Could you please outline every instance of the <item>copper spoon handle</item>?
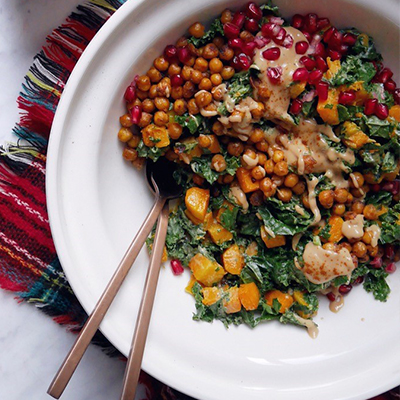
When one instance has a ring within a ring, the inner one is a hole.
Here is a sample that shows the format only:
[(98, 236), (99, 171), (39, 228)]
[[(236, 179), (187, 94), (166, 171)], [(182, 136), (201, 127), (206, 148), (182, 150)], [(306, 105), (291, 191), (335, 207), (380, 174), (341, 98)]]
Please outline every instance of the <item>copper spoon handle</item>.
[(97, 330), (112, 302), (120, 288), (132, 265), (144, 244), (166, 202), (166, 198), (157, 195), (155, 203), (149, 213), (122, 259), (119, 265), (81, 331), (49, 387), (48, 394), (57, 399), (61, 396)]
[(121, 400), (134, 400), (147, 336), (157, 285), (167, 231), (168, 223), (168, 204), (166, 204), (163, 209), (158, 220), (153, 246), (151, 258), (147, 274), (137, 319), (131, 347), (125, 372), (122, 391)]

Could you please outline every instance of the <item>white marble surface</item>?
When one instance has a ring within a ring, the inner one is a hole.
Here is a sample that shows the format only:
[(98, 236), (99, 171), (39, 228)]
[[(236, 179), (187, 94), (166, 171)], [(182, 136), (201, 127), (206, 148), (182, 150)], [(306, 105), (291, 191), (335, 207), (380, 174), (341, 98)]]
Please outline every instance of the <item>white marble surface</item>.
[[(0, 290), (0, 400), (42, 400), (51, 399), (45, 392), (55, 373), (74, 340), (74, 335), (68, 332), (31, 305), (18, 303), (14, 298), (13, 294)], [(11, 130), (18, 117), (16, 101), (23, 78), (31, 63), (33, 56), (37, 53), (51, 29), (59, 25), (81, 0), (0, 0), (0, 143), (12, 140)], [(103, 354), (99, 348), (91, 346), (62, 397), (65, 400), (84, 400), (88, 399), (105, 400), (118, 399), (124, 370), (124, 363), (118, 360), (112, 359)], [(138, 400), (144, 396), (137, 396)]]

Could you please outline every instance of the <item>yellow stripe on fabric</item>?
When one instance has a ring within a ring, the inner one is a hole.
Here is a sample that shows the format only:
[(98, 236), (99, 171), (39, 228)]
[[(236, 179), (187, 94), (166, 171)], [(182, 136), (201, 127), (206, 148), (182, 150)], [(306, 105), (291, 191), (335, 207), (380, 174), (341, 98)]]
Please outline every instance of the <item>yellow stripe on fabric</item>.
[(113, 12), (117, 10), (107, 2), (103, 0), (91, 0), (90, 2), (93, 4), (100, 6), (104, 8), (106, 8), (113, 11)]
[(29, 71), (27, 74), (27, 76), (30, 80), (43, 89), (49, 92), (53, 93), (58, 97), (62, 96), (61, 95), (61, 92), (54, 88), (44, 83), (37, 78)]

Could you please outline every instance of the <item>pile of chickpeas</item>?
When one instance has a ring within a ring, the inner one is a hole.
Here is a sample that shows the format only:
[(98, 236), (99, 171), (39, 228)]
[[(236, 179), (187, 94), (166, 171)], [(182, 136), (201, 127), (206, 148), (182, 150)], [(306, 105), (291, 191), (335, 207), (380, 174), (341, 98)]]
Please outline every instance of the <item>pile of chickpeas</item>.
[[(181, 37), (174, 46), (167, 46), (163, 55), (155, 59), (151, 68), (135, 80), (135, 97), (127, 102), (127, 113), (120, 117), (121, 128), (118, 133), (119, 140), (126, 144), (122, 156), (138, 168), (142, 167), (145, 159), (138, 156), (137, 148), (141, 139), (140, 129), (146, 128), (150, 124), (167, 129), (169, 138), (175, 141), (180, 139), (184, 132), (180, 124), (175, 122), (174, 115), (182, 116), (186, 113), (193, 115), (200, 114), (200, 109), (215, 111), (216, 107), (212, 100), (221, 101), (224, 94), (219, 85), (230, 80), (237, 71), (231, 64), (236, 51), (229, 46), (225, 38), (218, 36), (209, 43), (199, 48), (188, 42), (187, 37)], [(264, 132), (258, 128), (254, 129), (247, 142), (224, 135), (224, 127), (221, 122), (217, 121), (212, 124), (212, 133), (218, 137), (218, 141), (226, 146), (228, 154), (240, 158), (242, 167), (250, 171), (253, 182), (259, 182), (259, 189), (247, 195), (249, 202), (254, 206), (261, 206), (267, 198), (275, 196), (283, 202), (289, 202), (294, 195), (300, 196), (302, 204), (307, 209), (311, 209), (305, 179), (290, 171), (284, 152), (278, 149), (271, 149), (264, 137)], [(331, 210), (331, 214), (339, 216), (346, 220), (354, 219), (358, 214), (363, 214), (366, 220), (375, 221), (379, 218), (379, 210), (371, 204), (366, 205), (363, 200), (364, 193), (376, 189), (376, 185), (367, 183), (362, 173), (355, 172), (348, 189), (323, 190), (318, 195), (318, 200), (321, 207)], [(353, 240), (342, 240), (340, 244), (327, 242), (322, 247), (332, 250), (343, 247), (347, 248), (356, 259), (364, 262), (372, 258), (385, 256), (385, 248), (381, 245), (372, 247), (372, 233), (367, 231), (361, 239)], [(210, 167), (221, 174), (218, 179), (218, 184), (231, 184), (237, 177), (222, 173), (228, 168), (223, 153), (213, 154)], [(197, 21), (189, 29), (189, 35), (200, 39), (205, 33), (205, 27)], [(200, 149), (208, 149), (212, 144), (209, 134), (201, 134), (196, 138)], [(167, 159), (182, 162), (172, 145), (162, 151)], [(258, 101), (258, 107), (251, 111), (254, 120), (262, 118), (264, 111), (264, 104)], [(304, 156), (306, 174), (312, 172), (314, 160), (309, 156)], [(223, 24), (231, 21), (233, 15), (230, 10), (224, 10), (220, 18)], [(239, 37), (245, 42), (254, 40), (253, 34), (243, 29)], [(193, 180), (194, 184), (201, 187), (206, 185), (204, 178), (194, 173)], [(181, 51), (182, 57), (171, 57), (170, 52), (186, 49)], [(390, 261), (399, 259), (398, 255), (389, 256)], [(135, 122), (132, 110), (135, 106), (137, 118)]]

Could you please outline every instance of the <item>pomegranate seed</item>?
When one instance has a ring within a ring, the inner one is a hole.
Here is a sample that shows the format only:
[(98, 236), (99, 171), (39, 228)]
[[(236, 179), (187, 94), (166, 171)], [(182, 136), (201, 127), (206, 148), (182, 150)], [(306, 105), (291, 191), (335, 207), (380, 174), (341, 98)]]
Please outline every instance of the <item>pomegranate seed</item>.
[(332, 302), (336, 300), (336, 295), (332, 292), (328, 292), (326, 296), (330, 302)]
[(340, 52), (333, 50), (329, 49), (331, 50), (328, 50), (328, 55), (331, 59), (331, 60), (335, 61), (336, 60), (340, 60), (342, 56)]
[(386, 191), (391, 193), (392, 192), (394, 187), (394, 183), (392, 182), (386, 182), (381, 184), (381, 190)]
[(336, 31), (333, 32), (330, 39), (328, 43), (329, 47), (334, 50), (340, 50), (340, 48), (343, 43), (343, 37), (342, 33), (336, 30)]
[(171, 260), (170, 263), (172, 270), (173, 274), (176, 275), (181, 275), (184, 271), (184, 269), (181, 262), (178, 260)]
[(364, 114), (368, 116), (373, 115), (375, 112), (375, 108), (378, 102), (378, 100), (376, 99), (367, 99), (364, 104)]
[(343, 35), (343, 44), (344, 44), (348, 46), (352, 46), (356, 43), (357, 39), (357, 36), (355, 34), (348, 32)]
[(374, 185), (370, 185), (370, 189), (373, 190), (371, 191), (376, 193), (378, 192), (382, 189), (381, 188), (379, 184), (372, 184)]
[(316, 56), (315, 59), (316, 64), (316, 68), (321, 70), (322, 72), (326, 72), (328, 70), (328, 66), (324, 58), (320, 56)]
[(282, 26), (285, 21), (281, 18), (280, 17), (276, 17), (272, 16), (274, 17), (269, 17), (269, 22)]
[(281, 53), (280, 48), (276, 47), (271, 47), (263, 52), (262, 55), (266, 60), (275, 60), (279, 59)]
[(239, 38), (233, 38), (228, 41), (229, 48), (230, 47), (234, 49), (242, 49), (242, 48), (244, 44), (243, 40)]
[(136, 89), (131, 83), (131, 85), (127, 87), (125, 93), (124, 92), (124, 97), (125, 101), (129, 103), (133, 102), (136, 98)]
[(279, 31), (278, 32), (273, 39), (277, 44), (282, 44), (286, 36), (286, 31), (285, 29), (280, 27)]
[(245, 11), (248, 18), (252, 18), (258, 21), (262, 18), (263, 14), (262, 10), (261, 9), (257, 4), (253, 2), (249, 2), (246, 6), (246, 11)]
[(396, 83), (391, 79), (390, 79), (384, 83), (384, 87), (389, 93), (393, 93), (395, 91), (396, 87)]
[(318, 96), (321, 101), (323, 101), (327, 100), (328, 96), (329, 83), (321, 81), (317, 83), (316, 88)]
[(303, 29), (307, 32), (311, 33), (315, 33), (317, 30), (317, 15), (312, 13), (308, 13), (310, 14), (307, 14), (304, 20), (304, 24)]
[(313, 54), (314, 56), (325, 57), (326, 57), (326, 52), (325, 47), (322, 42), (319, 42), (315, 44)]
[(381, 103), (377, 103), (375, 107), (375, 114), (378, 118), (382, 120), (386, 119), (389, 115), (389, 110), (387, 105)]
[(393, 94), (394, 100), (397, 105), (400, 105), (400, 88), (396, 88), (396, 89)]
[(279, 25), (270, 23), (265, 23), (261, 28), (262, 35), (265, 37), (273, 38), (277, 37), (276, 36), (282, 28)]
[(309, 47), (309, 44), (305, 41), (299, 41), (301, 42), (297, 42), (295, 46), (295, 50), (297, 54), (305, 54)]
[(353, 283), (353, 285), (357, 285), (362, 283), (364, 281), (364, 277), (362, 276), (358, 276), (360, 277), (357, 277)]
[(294, 99), (292, 102), (290, 109), (290, 113), (291, 113), (294, 115), (298, 115), (301, 111), (303, 106), (303, 102), (302, 101), (298, 99)]
[(400, 189), (400, 181), (398, 180), (397, 180), (393, 182), (394, 185), (392, 191), (392, 195), (396, 196), (399, 193)]
[(355, 101), (356, 97), (355, 91), (352, 90), (348, 91), (340, 92), (338, 102), (343, 105), (349, 105), (353, 103)]
[(305, 37), (310, 44), (312, 38), (310, 33), (308, 32), (302, 31), (304, 32), (302, 32)]
[(312, 59), (306, 56), (304, 56), (300, 58), (300, 63), (309, 71), (313, 70), (316, 66), (316, 62)]
[(172, 45), (167, 45), (164, 50), (164, 57), (169, 63), (173, 63), (177, 61), (178, 59), (178, 50), (176, 46)]
[(323, 39), (324, 42), (327, 43), (329, 42), (334, 32), (338, 31), (337, 30), (336, 28), (332, 26), (327, 30), (324, 32)]
[(318, 18), (317, 23), (317, 30), (321, 30), (326, 27), (330, 25), (330, 20), (327, 18)]
[(233, 60), (233, 64), (235, 68), (236, 69), (240, 71), (249, 69), (251, 64), (250, 58), (245, 54), (243, 53), (238, 54), (240, 55), (235, 56)]
[(281, 81), (282, 72), (282, 68), (280, 67), (269, 67), (267, 70), (267, 75), (269, 79), (272, 84), (279, 84)]
[(282, 46), (286, 48), (291, 48), (293, 45), (294, 40), (292, 36), (289, 34), (287, 34), (284, 39), (282, 43)]
[(293, 74), (293, 78), (292, 76), (293, 81), (307, 81), (308, 79), (309, 73), (307, 69), (303, 67), (296, 69)]
[(381, 257), (374, 257), (370, 263), (371, 267), (375, 268), (376, 269), (380, 269), (382, 267), (383, 263), (383, 261)]
[(257, 47), (255, 42), (253, 41), (251, 42), (245, 43), (242, 48), (243, 53), (251, 57), (254, 55), (255, 48)]
[(344, 295), (344, 294), (348, 294), (352, 289), (352, 285), (350, 284), (342, 284), (339, 288), (339, 292)]
[(180, 62), (184, 64), (188, 62), (190, 60), (191, 56), (189, 49), (185, 48), (187, 47), (181, 47), (183, 48), (178, 48), (177, 54), (178, 52), (178, 58)]
[(183, 85), (184, 84), (184, 80), (182, 76), (178, 74), (174, 75), (172, 75), (170, 79), (171, 81), (171, 86), (174, 87), (178, 87)]
[(254, 41), (256, 45), (256, 47), (260, 49), (271, 42), (271, 40), (272, 39), (259, 36), (256, 36), (254, 39)]
[(303, 16), (298, 14), (295, 14), (292, 18), (292, 26), (297, 29), (301, 29), (302, 28), (304, 23)]
[(383, 68), (375, 77), (376, 81), (380, 83), (386, 83), (388, 80), (392, 78), (393, 74), (393, 72), (388, 68)]
[(141, 118), (142, 114), (142, 110), (140, 106), (136, 105), (134, 106), (133, 106), (130, 112), (131, 112), (131, 117), (133, 124), (138, 124)]
[(235, 25), (240, 28), (242, 28), (244, 24), (246, 18), (244, 13), (240, 11), (238, 11), (234, 13), (231, 23)]
[(259, 28), (258, 22), (255, 19), (251, 18), (246, 20), (244, 25), (246, 30), (252, 33), (257, 32)]
[(391, 261), (392, 260), (393, 260), (395, 253), (393, 245), (389, 244), (388, 243), (385, 247), (384, 252), (385, 258)]
[(395, 272), (397, 268), (395, 263), (393, 262), (389, 263), (385, 268), (385, 271), (390, 274), (394, 273)]
[(225, 36), (229, 39), (232, 39), (238, 37), (240, 33), (240, 31), (239, 27), (229, 22), (224, 24), (223, 28)]
[(315, 85), (321, 80), (323, 76), (323, 72), (320, 70), (317, 69), (311, 72), (310, 73), (308, 79), (308, 83), (314, 85)]

